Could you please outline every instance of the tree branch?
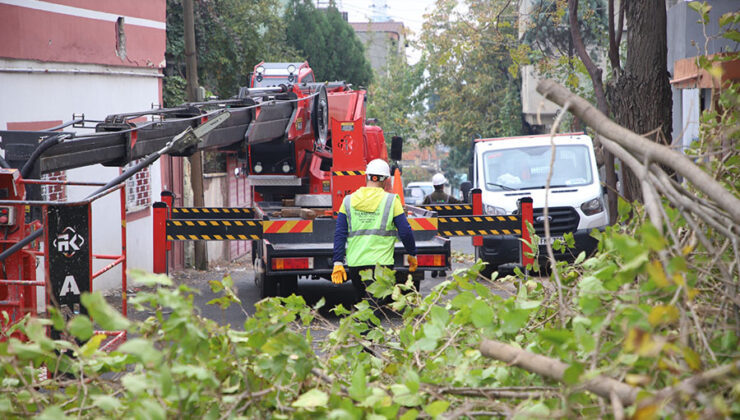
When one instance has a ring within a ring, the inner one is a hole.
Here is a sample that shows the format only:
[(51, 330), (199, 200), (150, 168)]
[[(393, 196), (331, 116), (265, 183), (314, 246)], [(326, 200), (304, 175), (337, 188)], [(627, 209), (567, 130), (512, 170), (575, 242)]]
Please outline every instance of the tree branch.
[[(531, 372), (562, 382), (565, 371), (569, 366), (559, 360), (537, 354), (500, 342), (492, 340), (483, 340), (480, 345), (480, 350), (483, 355), (524, 369)], [(613, 392), (624, 407), (634, 404), (636, 400), (638, 389), (606, 376), (598, 375), (580, 386), (610, 402)]]
[(586, 68), (592, 80), (593, 85), (598, 107), (601, 112), (608, 115), (608, 107), (604, 90), (602, 78), (602, 71), (591, 59), (586, 50), (580, 31), (577, 13), (578, 9), (578, 0), (568, 0), (569, 17), (571, 38), (576, 52)]
[(728, 213), (735, 224), (733, 229), (736, 233), (740, 224), (740, 200), (687, 158), (685, 155), (670, 148), (650, 141), (610, 120), (605, 114), (596, 109), (589, 103), (552, 80), (542, 80), (537, 87), (537, 91), (548, 99), (562, 106), (566, 103), (571, 103), (571, 112), (603, 136), (612, 139), (628, 149), (641, 151), (649, 154), (653, 160), (665, 166), (673, 169), (692, 183), (714, 201), (723, 210)]

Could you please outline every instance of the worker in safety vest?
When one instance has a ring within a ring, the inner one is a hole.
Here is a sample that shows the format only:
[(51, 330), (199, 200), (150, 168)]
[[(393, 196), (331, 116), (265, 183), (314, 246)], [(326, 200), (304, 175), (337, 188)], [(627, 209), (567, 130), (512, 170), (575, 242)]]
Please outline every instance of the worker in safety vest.
[[(331, 279), (334, 284), (341, 284), (349, 278), (361, 296), (365, 297), (365, 287), (360, 276), (361, 271), (375, 268), (376, 264), (392, 268), (394, 264), (394, 251), (397, 234), (405, 247), (410, 272), (416, 271), (418, 265), (416, 257), (416, 246), (414, 237), (399, 198), (396, 194), (386, 192), (383, 188), (385, 182), (390, 176), (390, 168), (384, 160), (376, 159), (368, 163), (366, 170), (367, 184), (350, 195), (346, 196), (339, 210), (334, 237), (334, 266)], [(345, 272), (345, 246), (347, 270)]]
[(426, 196), (422, 204), (424, 205), (433, 204), (456, 204), (461, 203), (461, 201), (449, 195), (444, 192), (444, 187), (447, 181), (442, 173), (438, 173), (433, 176), (432, 181), (435, 191), (430, 194)]

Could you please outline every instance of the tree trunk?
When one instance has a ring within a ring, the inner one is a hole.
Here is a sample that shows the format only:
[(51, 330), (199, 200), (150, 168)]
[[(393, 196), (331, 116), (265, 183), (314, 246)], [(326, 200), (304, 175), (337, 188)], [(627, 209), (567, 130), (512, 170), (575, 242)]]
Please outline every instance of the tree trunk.
[[(619, 124), (641, 135), (647, 135), (652, 140), (671, 139), (672, 123), (671, 115), (672, 107), (672, 98), (667, 67), (667, 42), (665, 1), (661, 0), (625, 0), (625, 20), (627, 24), (627, 57), (623, 72), (617, 74), (607, 91), (613, 117)], [(629, 200), (640, 200), (642, 196), (641, 192), (640, 179), (628, 169), (623, 168), (622, 181), (625, 197)]]
[[(197, 96), (198, 84), (197, 62), (195, 38), (193, 0), (184, 0), (183, 4), (184, 14), (185, 47), (186, 61), (187, 95), (189, 101), (193, 102), (198, 100)], [(191, 183), (193, 191), (194, 201), (194, 207), (204, 207), (203, 180), (202, 161), (201, 152), (197, 151), (190, 157), (191, 169)], [(208, 270), (208, 265), (207, 250), (205, 241), (195, 241), (195, 267), (200, 270)]]

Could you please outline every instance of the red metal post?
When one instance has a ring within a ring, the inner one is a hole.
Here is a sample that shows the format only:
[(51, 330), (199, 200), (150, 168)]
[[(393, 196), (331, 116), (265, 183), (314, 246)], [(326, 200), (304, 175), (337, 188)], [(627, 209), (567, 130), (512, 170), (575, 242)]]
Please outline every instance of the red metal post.
[[(473, 209), (473, 215), (483, 215), (482, 194), (482, 190), (478, 188), (471, 190), (472, 197)], [(483, 236), (473, 236), (472, 242), (474, 246), (483, 246)]]
[[(125, 183), (120, 187), (121, 219), (121, 254), (120, 259), (122, 275), (122, 313), (124, 317), (127, 317), (127, 242), (127, 224), (126, 201), (126, 194)], [(112, 265), (116, 265), (115, 261)]]
[(166, 236), (166, 224), (168, 209), (167, 203), (157, 202), (152, 205), (153, 211), (153, 272), (159, 274), (166, 273), (167, 269), (166, 249), (167, 245)]
[[(527, 226), (527, 222), (533, 225), (533, 201), (531, 197), (525, 197), (518, 200), (519, 211), (521, 215), (522, 231), (522, 239), (527, 243), (531, 243), (533, 238), (531, 236)], [(526, 267), (528, 264), (532, 264), (535, 260), (531, 257), (526, 255), (527, 253), (531, 254), (534, 250), (523, 242), (521, 244), (521, 263), (522, 267)]]
[[(173, 192), (167, 191), (166, 190), (161, 192), (161, 201), (167, 205), (167, 210), (166, 217), (167, 219), (171, 218), (172, 208), (173, 208), (175, 195)], [(166, 251), (170, 251), (172, 248), (172, 242), (166, 242)]]

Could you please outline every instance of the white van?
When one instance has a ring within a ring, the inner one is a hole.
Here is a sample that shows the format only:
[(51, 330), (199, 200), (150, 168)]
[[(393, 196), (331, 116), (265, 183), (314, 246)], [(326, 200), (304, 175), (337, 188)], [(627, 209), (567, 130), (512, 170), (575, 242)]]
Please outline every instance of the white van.
[(409, 182), (406, 187), (406, 190), (404, 194), (406, 203), (412, 205), (421, 205), (425, 197), (435, 191), (432, 182)]
[[(551, 163), (551, 135), (546, 135), (529, 136), (475, 140), (473, 161), (473, 187), (481, 189), (484, 214), (490, 215), (516, 214), (517, 200), (523, 197), (532, 197), (534, 210), (534, 227), (540, 239), (539, 258), (542, 263), (546, 258), (544, 223), (545, 187)], [(555, 156), (548, 198), (550, 233), (553, 239), (561, 239), (566, 232), (573, 232), (575, 241), (575, 249), (569, 249), (563, 253), (555, 252), (558, 259), (573, 259), (582, 251), (589, 253), (597, 246), (597, 240), (590, 236), (592, 229), (603, 229), (608, 223), (604, 194), (601, 186), (591, 138), (581, 133), (557, 134), (553, 139), (555, 146)], [(519, 262), (520, 242), (517, 236), (509, 235), (483, 236), (483, 245), (476, 248), (476, 256), (489, 263), (484, 274), (489, 274), (501, 265)]]

